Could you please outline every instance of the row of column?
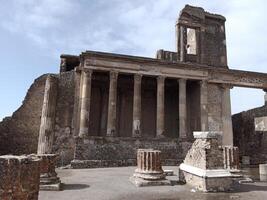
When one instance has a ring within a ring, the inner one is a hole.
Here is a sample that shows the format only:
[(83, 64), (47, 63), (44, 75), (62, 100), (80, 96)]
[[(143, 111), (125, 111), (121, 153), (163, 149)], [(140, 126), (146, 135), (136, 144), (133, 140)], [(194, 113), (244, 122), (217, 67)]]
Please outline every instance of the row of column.
[[(80, 119), (79, 136), (82, 137), (88, 134), (89, 118), (90, 110), (91, 92), (92, 70), (82, 70), (81, 83), (80, 106), (81, 106)], [(115, 136), (116, 132), (116, 121), (117, 91), (117, 86), (118, 72), (112, 71), (110, 73), (109, 96), (108, 109), (107, 132), (107, 136)], [(141, 86), (142, 74), (134, 74), (134, 84), (133, 107), (133, 118), (132, 137), (140, 137), (142, 133), (141, 132)], [(164, 137), (164, 133), (165, 127), (164, 123), (165, 113), (164, 105), (165, 95), (165, 76), (157, 76), (157, 108), (156, 127), (156, 131), (157, 137)], [(186, 79), (178, 79), (179, 87), (179, 138), (186, 138), (187, 134), (186, 95)], [(207, 107), (207, 85), (206, 81), (200, 81), (200, 102), (201, 110), (200, 108), (201, 122), (201, 130), (203, 131), (207, 130), (208, 126)]]

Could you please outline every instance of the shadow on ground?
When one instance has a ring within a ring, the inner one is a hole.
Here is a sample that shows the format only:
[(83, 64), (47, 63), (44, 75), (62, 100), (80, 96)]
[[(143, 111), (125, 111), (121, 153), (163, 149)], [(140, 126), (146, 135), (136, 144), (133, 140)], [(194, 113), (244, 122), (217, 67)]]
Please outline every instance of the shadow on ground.
[(259, 183), (261, 182), (257, 182), (253, 184), (242, 184), (235, 186), (235, 190), (232, 192), (243, 192), (258, 191), (267, 191), (267, 185), (254, 185), (257, 184), (264, 184), (263, 182)]
[(91, 187), (90, 186), (86, 184), (63, 184), (62, 186), (63, 190), (79, 190), (87, 188)]

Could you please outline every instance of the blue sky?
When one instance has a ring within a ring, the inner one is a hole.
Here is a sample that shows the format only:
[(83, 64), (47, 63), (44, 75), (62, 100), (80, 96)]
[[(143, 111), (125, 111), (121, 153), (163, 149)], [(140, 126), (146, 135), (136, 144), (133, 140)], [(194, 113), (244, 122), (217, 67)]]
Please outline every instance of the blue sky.
[[(157, 49), (163, 49), (175, 51), (175, 22), (180, 10), (187, 4), (200, 6), (211, 12), (222, 14), (227, 18), (226, 27), (227, 35), (228, 64), (230, 68), (244, 70), (255, 71), (267, 73), (266, 45), (267, 41), (267, 19), (266, 15), (267, 1), (263, 0), (214, 0), (210, 1), (198, 0), (127, 0), (36, 0), (0, 0), (0, 78), (0, 89), (1, 93), (0, 104), (0, 118), (11, 115), (21, 104), (29, 87), (35, 79), (42, 74), (59, 71), (60, 54), (65, 53), (78, 55), (81, 51), (92, 50), (111, 52), (125, 54), (154, 57)], [(233, 114), (254, 107), (263, 105), (263, 90), (233, 88), (231, 92), (232, 98), (232, 108)]]

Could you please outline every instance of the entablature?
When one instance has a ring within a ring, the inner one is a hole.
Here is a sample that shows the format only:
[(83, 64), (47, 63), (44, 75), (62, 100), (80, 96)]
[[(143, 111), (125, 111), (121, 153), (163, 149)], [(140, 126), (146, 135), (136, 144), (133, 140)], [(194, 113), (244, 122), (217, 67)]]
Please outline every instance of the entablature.
[(83, 62), (81, 67), (85, 69), (92, 69), (98, 71), (118, 71), (119, 73), (134, 74), (142, 74), (148, 76), (163, 76), (173, 78), (182, 78), (194, 80), (207, 80), (209, 83), (226, 84), (239, 87), (247, 87), (252, 88), (267, 89), (267, 74), (263, 73), (235, 70), (214, 67), (200, 64), (183, 62), (172, 62), (151, 58), (139, 57), (115, 54), (87, 51), (81, 55), (83, 58)]

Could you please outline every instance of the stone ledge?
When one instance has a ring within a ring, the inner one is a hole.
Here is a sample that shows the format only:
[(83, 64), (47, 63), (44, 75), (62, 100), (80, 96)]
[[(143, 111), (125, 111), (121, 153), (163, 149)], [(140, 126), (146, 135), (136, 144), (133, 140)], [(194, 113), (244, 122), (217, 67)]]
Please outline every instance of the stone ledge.
[(180, 165), (180, 169), (187, 172), (191, 174), (193, 174), (200, 177), (205, 178), (228, 177), (236, 177), (236, 175), (231, 174), (229, 170), (221, 169), (206, 170), (202, 169), (192, 166), (183, 163)]
[(41, 184), (40, 186), (40, 190), (45, 191), (61, 191), (62, 189), (61, 185), (62, 185), (60, 182), (59, 183), (51, 184)]

